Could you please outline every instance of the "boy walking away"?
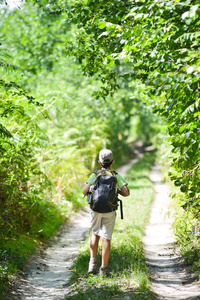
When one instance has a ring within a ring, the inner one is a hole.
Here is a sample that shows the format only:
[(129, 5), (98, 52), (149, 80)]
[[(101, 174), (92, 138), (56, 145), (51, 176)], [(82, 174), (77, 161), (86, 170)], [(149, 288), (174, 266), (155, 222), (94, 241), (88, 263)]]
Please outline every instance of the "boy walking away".
[(117, 200), (117, 194), (124, 196), (129, 196), (129, 190), (127, 186), (128, 184), (119, 174), (114, 171), (111, 171), (110, 168), (113, 163), (113, 152), (109, 149), (104, 149), (99, 152), (99, 162), (101, 169), (92, 173), (87, 181), (85, 186), (83, 190), (83, 195), (88, 195), (88, 193), (91, 189), (93, 187), (91, 198), (90, 207), (91, 220), (92, 232), (92, 238), (90, 244), (90, 259), (88, 273), (91, 274), (97, 274), (97, 259), (98, 245), (101, 236), (102, 242), (103, 247), (102, 252), (102, 264), (100, 268), (100, 275), (109, 276), (108, 265), (111, 247), (111, 240), (114, 228), (116, 218)]

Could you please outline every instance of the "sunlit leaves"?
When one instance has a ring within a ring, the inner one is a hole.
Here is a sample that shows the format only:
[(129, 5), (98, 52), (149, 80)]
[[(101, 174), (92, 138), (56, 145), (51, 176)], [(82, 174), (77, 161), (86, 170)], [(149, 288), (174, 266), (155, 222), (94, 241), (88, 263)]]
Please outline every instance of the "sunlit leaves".
[[(85, 7), (79, 1), (79, 11), (76, 11), (74, 19), (79, 21), (81, 25), (87, 32), (85, 36), (100, 54), (109, 68), (114, 64), (117, 66), (127, 63), (131, 65), (128, 77), (134, 79), (138, 79), (144, 82), (148, 88), (147, 90), (150, 94), (155, 99), (154, 110), (160, 114), (164, 118), (168, 128), (175, 155), (174, 162), (174, 166), (177, 171), (177, 176), (186, 170), (190, 173), (198, 162), (200, 157), (199, 142), (200, 137), (199, 130), (199, 81), (200, 77), (199, 70), (199, 28), (200, 24), (199, 17), (200, 13), (198, 1), (193, 1), (193, 4), (177, 1), (150, 1), (146, 2), (136, 1), (129, 1), (126, 8), (122, 13), (121, 6), (123, 1), (118, 1), (101, 3), (99, 8), (99, 3), (88, 5), (84, 24), (80, 20), (80, 11)], [(103, 76), (104, 71), (101, 67), (100, 60), (95, 62), (93, 66), (90, 65), (91, 52), (89, 57), (82, 47), (82, 52), (84, 56), (84, 69), (89, 73), (92, 66), (94, 74), (97, 72), (99, 77)], [(187, 180), (187, 186), (191, 185), (190, 180), (193, 181), (192, 176), (188, 175)], [(116, 67), (117, 73), (116, 80), (120, 74), (120, 69)], [(199, 186), (199, 180), (196, 176), (196, 185)], [(90, 16), (96, 16), (90, 23)], [(157, 101), (155, 97), (160, 97)], [(76, 57), (76, 50), (74, 54)]]

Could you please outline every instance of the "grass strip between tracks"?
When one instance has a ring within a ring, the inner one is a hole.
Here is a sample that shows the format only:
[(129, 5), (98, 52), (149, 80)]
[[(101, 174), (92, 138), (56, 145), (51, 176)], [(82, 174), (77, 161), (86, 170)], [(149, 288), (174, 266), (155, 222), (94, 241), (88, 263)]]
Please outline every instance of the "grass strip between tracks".
[[(127, 198), (123, 198), (124, 219), (120, 220), (120, 211), (118, 210), (117, 220), (112, 240), (111, 251), (109, 266), (112, 270), (112, 274), (111, 278), (103, 278), (98, 275), (87, 275), (88, 264), (90, 256), (89, 251), (89, 244), (90, 236), (84, 243), (81, 248), (79, 254), (72, 267), (72, 275), (69, 284), (69, 292), (66, 299), (129, 299), (155, 299), (155, 295), (150, 290), (150, 285), (148, 273), (148, 269), (145, 264), (144, 252), (141, 240), (144, 233), (145, 225), (149, 218), (150, 208), (154, 196), (153, 185), (148, 176), (152, 165), (155, 159), (155, 153), (147, 153), (127, 172), (126, 178), (129, 184), (131, 195)], [(100, 247), (97, 259), (99, 267), (101, 263), (101, 255), (102, 245), (100, 241)]]

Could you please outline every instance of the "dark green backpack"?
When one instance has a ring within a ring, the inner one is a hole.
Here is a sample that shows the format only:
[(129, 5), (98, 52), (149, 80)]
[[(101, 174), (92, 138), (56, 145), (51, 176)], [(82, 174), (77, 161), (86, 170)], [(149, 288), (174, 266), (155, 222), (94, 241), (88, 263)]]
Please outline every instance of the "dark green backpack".
[(94, 172), (95, 174), (95, 179), (91, 197), (90, 208), (95, 211), (101, 213), (106, 213), (111, 212), (117, 210), (118, 206), (118, 199), (116, 191), (117, 179), (115, 175), (118, 174), (114, 171), (111, 171), (106, 169), (102, 169)]

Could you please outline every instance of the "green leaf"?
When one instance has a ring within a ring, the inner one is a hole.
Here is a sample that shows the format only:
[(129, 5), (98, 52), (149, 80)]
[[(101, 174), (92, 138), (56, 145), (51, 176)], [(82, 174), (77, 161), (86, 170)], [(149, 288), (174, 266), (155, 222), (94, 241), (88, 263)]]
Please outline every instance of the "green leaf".
[(98, 25), (98, 26), (100, 29), (104, 29), (106, 27), (106, 23), (108, 22), (102, 21), (104, 22), (100, 22)]
[(187, 125), (188, 124), (186, 124), (182, 125), (179, 129), (179, 132), (182, 133), (183, 132)]
[(194, 116), (193, 114), (194, 118), (195, 118), (200, 115), (200, 112), (196, 112), (195, 114), (194, 112)]
[(160, 80), (161, 79), (157, 78), (153, 80), (153, 83), (157, 85), (158, 84), (160, 84)]
[(163, 88), (164, 90), (168, 90), (171, 89), (171, 85), (164, 85)]

